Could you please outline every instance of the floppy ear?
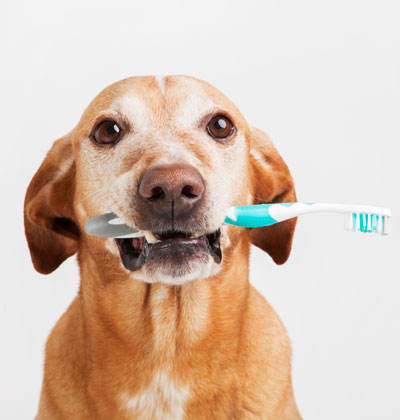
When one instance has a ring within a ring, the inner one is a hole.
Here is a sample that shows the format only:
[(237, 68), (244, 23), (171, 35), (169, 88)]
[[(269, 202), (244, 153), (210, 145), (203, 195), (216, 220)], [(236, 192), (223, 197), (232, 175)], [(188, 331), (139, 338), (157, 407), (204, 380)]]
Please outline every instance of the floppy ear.
[[(296, 196), (293, 181), (288, 168), (268, 137), (263, 131), (250, 126), (250, 157), (252, 176), (252, 183), (254, 191), (254, 204), (288, 202), (296, 202)], [(275, 263), (282, 264), (287, 260), (290, 254), (293, 236), (297, 219), (292, 219), (267, 227), (250, 229), (252, 243), (266, 252), (271, 256)]]
[(30, 183), (25, 197), (24, 214), (25, 232), (33, 264), (36, 270), (43, 274), (51, 273), (66, 259), (77, 251), (80, 232), (76, 223), (72, 205), (75, 186), (75, 167), (70, 137), (68, 135), (56, 141)]

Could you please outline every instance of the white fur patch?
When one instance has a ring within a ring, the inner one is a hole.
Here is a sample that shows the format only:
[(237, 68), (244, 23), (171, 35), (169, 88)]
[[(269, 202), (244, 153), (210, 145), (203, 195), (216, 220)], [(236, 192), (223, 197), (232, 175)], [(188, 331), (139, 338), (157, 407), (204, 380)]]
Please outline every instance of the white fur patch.
[(118, 250), (118, 248), (114, 240), (109, 238), (110, 239), (106, 239), (105, 244), (105, 246), (108, 251), (114, 255), (120, 256), (120, 254)]
[(59, 163), (58, 167), (57, 168), (57, 173), (55, 177), (55, 179), (57, 179), (64, 175), (71, 167), (73, 165), (74, 161), (74, 157), (71, 153), (71, 155), (67, 155), (63, 156), (63, 158)]
[(180, 102), (174, 115), (174, 120), (180, 128), (180, 129), (189, 131), (196, 127), (201, 117), (208, 113), (216, 112), (219, 108), (210, 98), (201, 93), (195, 92), (197, 93), (188, 95), (186, 99)]
[(271, 167), (265, 160), (262, 155), (259, 151), (255, 149), (251, 149), (250, 152), (251, 155), (256, 159), (258, 163), (264, 167), (264, 168), (271, 169)]
[(160, 285), (159, 287), (154, 289), (151, 298), (151, 310), (153, 322), (154, 336), (154, 349), (157, 351), (161, 351), (166, 348), (169, 352), (173, 350), (173, 346), (170, 345), (171, 341), (176, 330), (176, 319), (174, 311), (169, 302), (169, 298), (170, 290), (168, 286)]
[(126, 410), (131, 411), (135, 420), (183, 420), (185, 403), (189, 395), (189, 388), (186, 386), (179, 386), (173, 382), (166, 371), (158, 371), (149, 386), (144, 390), (131, 397), (126, 394), (121, 394), (122, 407)]
[(165, 91), (165, 76), (156, 76), (156, 79), (160, 90), (163, 95)]
[(159, 152), (159, 157), (154, 163), (155, 165), (159, 165), (175, 163), (185, 164), (194, 166), (198, 166), (199, 163), (194, 153), (189, 150), (188, 147), (183, 144), (173, 140), (170, 133), (166, 133), (163, 137), (163, 142), (159, 144), (157, 148)]
[(129, 121), (133, 123), (133, 128), (135, 132), (145, 131), (151, 124), (152, 111), (144, 101), (140, 99), (137, 95), (127, 94), (115, 100), (108, 111), (109, 112), (116, 112), (126, 117)]
[(77, 211), (81, 214), (79, 215), (86, 217), (87, 215), (87, 213), (85, 209), (81, 203), (78, 203), (76, 207), (77, 207)]
[(221, 237), (220, 242), (222, 250), (223, 249), (229, 248), (231, 246), (231, 242), (228, 233), (228, 228), (226, 224), (223, 224), (220, 229), (221, 229)]

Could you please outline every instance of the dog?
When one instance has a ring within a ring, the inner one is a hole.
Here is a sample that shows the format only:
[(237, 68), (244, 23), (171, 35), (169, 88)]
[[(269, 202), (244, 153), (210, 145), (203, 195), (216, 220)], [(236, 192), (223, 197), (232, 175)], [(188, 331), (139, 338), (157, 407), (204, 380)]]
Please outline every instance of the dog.
[[(55, 142), (28, 187), (24, 207), (25, 232), (33, 264), (38, 273), (49, 274), (70, 256), (77, 254), (81, 280), (78, 294), (52, 331), (47, 341), (43, 381), (37, 420), (83, 419), (154, 420), (231, 419), (301, 419), (293, 394), (291, 378), (291, 347), (285, 329), (277, 315), (267, 302), (249, 283), (249, 256), (251, 243), (260, 248), (280, 265), (289, 257), (296, 221), (292, 219), (269, 227), (251, 229), (224, 224), (226, 210), (229, 206), (296, 201), (294, 184), (288, 168), (264, 132), (247, 124), (237, 107), (218, 90), (205, 82), (187, 76), (145, 77), (127, 78), (106, 88), (92, 101), (73, 130)], [(91, 217), (113, 211), (130, 226), (143, 232), (145, 237), (130, 239), (97, 238), (86, 234), (83, 226)]]

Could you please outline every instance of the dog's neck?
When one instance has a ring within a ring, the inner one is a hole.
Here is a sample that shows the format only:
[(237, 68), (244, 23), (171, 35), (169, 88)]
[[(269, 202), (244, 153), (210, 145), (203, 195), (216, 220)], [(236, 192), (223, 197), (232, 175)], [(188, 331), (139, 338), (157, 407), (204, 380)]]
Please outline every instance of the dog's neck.
[(221, 272), (215, 276), (200, 280), (194, 280), (179, 286), (169, 285), (161, 283), (149, 284), (134, 279), (134, 273), (129, 273), (119, 267), (118, 257), (111, 255), (96, 256), (86, 248), (81, 249), (78, 257), (81, 271), (81, 288), (79, 294), (85, 327), (86, 343), (92, 349), (99, 347), (113, 349), (125, 345), (126, 350), (140, 351), (144, 354), (151, 354), (159, 361), (171, 359), (183, 352), (189, 352), (196, 347), (198, 343), (211, 337), (223, 340), (237, 340), (238, 332), (246, 303), (249, 286), (248, 275), (249, 244), (247, 240), (242, 240), (225, 255)]

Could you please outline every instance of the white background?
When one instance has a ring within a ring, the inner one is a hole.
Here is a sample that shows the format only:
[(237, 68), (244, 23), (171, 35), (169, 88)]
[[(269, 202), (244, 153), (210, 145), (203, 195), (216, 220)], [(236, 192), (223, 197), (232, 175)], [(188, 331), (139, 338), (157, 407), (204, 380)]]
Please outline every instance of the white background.
[(41, 386), (44, 343), (52, 327), (76, 294), (79, 282), (75, 257), (48, 276), (38, 275), (32, 267), (23, 232), (22, 207), (26, 187), (54, 140), (71, 130), (92, 98), (105, 86), (127, 76), (149, 74), (189, 74), (205, 80), (219, 88), (235, 102), (249, 122), (267, 131), (287, 162), (295, 180), (299, 200), (372, 204), (390, 207), (394, 213), (391, 237), (344, 232), (340, 215), (305, 216), (299, 220), (291, 259), (283, 266), (275, 266), (268, 256), (254, 248), (251, 264), (251, 282), (262, 292), (285, 322), (293, 347), (293, 381), (297, 402), (304, 419), (400, 419), (400, 326), (399, 213), (400, 9), (397, 1), (185, 1), (27, 1), (17, 0), (2, 5), (1, 37), (3, 45), (1, 72), (1, 176), (0, 387), (0, 419), (32, 419), (36, 410)]

